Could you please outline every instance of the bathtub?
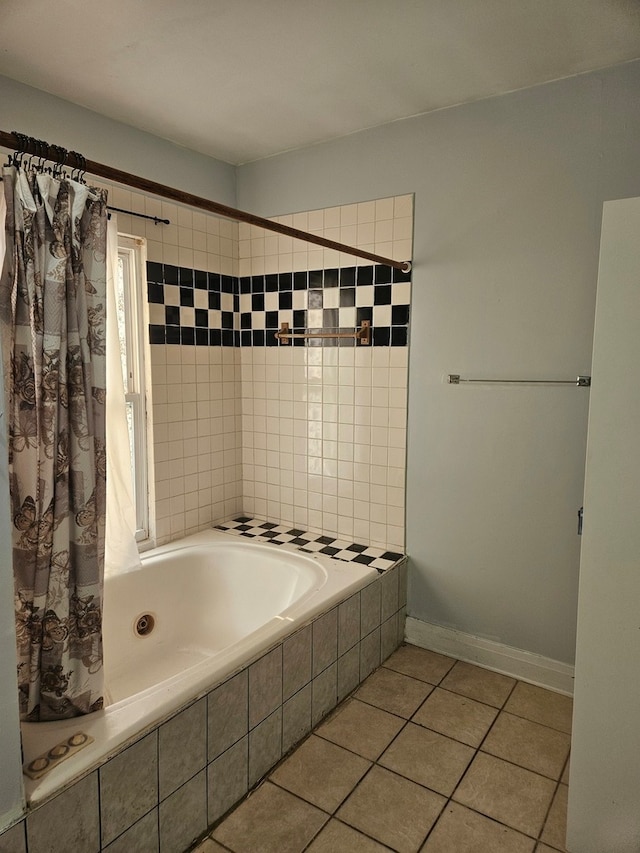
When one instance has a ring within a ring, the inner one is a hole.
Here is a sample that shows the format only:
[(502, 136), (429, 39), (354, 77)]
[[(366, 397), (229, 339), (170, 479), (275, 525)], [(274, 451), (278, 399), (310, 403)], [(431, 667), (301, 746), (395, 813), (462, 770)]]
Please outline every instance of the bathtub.
[(24, 777), (27, 802), (34, 807), (89, 770), (101, 764), (123, 747), (251, 662), (290, 633), (379, 577), (376, 571), (364, 565), (337, 561), (320, 554), (307, 555), (288, 545), (261, 544), (217, 530), (208, 530), (144, 553), (141, 568), (105, 580), (104, 603), (104, 662), (107, 705), (103, 711), (65, 721), (22, 724), (24, 759), (27, 763), (80, 730), (95, 740), (37, 780)]

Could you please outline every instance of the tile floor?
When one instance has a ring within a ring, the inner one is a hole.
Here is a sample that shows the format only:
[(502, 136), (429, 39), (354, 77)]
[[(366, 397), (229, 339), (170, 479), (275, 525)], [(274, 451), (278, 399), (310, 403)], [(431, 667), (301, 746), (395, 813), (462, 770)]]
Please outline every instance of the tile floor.
[(564, 848), (572, 699), (411, 645), (403, 645), (295, 749), (246, 800), (230, 813), (196, 849), (198, 853), (303, 853), (373, 853), (390, 850), (407, 853), (552, 853)]

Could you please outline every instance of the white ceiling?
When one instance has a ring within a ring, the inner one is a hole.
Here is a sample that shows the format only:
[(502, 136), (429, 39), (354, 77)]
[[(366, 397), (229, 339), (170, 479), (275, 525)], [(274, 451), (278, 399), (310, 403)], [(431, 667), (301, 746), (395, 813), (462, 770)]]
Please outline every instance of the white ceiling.
[(640, 0), (134, 0), (4, 0), (0, 5), (0, 73), (197, 151), (237, 164), (421, 113), (549, 81), (640, 57)]

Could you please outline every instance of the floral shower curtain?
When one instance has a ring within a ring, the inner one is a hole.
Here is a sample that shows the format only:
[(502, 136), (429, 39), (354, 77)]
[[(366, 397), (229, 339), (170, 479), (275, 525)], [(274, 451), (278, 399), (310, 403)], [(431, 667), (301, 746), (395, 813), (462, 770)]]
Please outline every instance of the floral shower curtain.
[(18, 677), (21, 718), (32, 721), (66, 718), (100, 709), (103, 705), (102, 622), (105, 498), (105, 321), (106, 193), (70, 180), (10, 166), (2, 170), (6, 206), (6, 251), (0, 279), (0, 330), (7, 405), (13, 553), (18, 651)]

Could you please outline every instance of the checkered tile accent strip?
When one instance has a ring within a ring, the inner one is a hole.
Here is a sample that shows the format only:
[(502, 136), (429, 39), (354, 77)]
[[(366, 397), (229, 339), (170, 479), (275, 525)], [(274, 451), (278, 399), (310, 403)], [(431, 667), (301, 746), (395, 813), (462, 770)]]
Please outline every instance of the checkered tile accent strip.
[[(407, 346), (410, 311), (410, 275), (384, 265), (341, 268), (237, 278), (164, 264), (148, 262), (147, 267), (148, 299), (154, 320), (149, 327), (150, 343), (183, 344), (210, 346), (277, 346), (276, 332), (285, 321), (294, 332), (316, 329), (331, 331), (353, 331), (366, 319), (372, 324), (372, 345), (377, 346)], [(312, 339), (291, 341), (296, 346), (356, 346), (355, 339)]]
[(230, 521), (215, 525), (217, 529), (276, 545), (289, 544), (306, 553), (320, 553), (341, 561), (358, 563), (370, 566), (381, 574), (393, 567), (404, 555), (396, 552), (386, 551), (304, 530), (251, 517), (241, 516)]

